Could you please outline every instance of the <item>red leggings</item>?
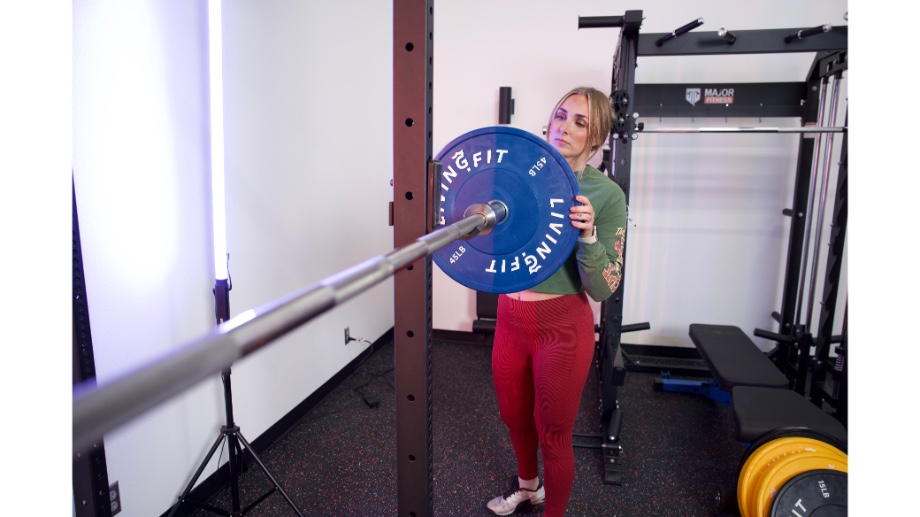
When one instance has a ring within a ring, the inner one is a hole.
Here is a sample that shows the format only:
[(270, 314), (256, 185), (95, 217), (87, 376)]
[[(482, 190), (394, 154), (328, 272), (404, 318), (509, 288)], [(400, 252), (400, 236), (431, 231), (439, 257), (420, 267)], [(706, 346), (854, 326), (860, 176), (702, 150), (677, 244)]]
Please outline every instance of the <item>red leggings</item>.
[(503, 295), (499, 296), (497, 320), (492, 357), (493, 377), (501, 416), (509, 430), (517, 461), (519, 478), (532, 479), (538, 476), (538, 444), (541, 450), (544, 464), (545, 517), (563, 516), (574, 481), (575, 467), (572, 434), (583, 390), (594, 354), (595, 340), (593, 312), (585, 294), (581, 293), (535, 302), (519, 301)]

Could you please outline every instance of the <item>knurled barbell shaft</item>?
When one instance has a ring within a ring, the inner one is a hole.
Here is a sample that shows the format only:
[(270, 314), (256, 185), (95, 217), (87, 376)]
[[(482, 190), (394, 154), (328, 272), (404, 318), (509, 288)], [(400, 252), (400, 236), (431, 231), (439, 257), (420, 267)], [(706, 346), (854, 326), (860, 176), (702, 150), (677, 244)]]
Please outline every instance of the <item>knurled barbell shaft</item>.
[(503, 202), (491, 201), (473, 210), (470, 216), (418, 238), (414, 242), (346, 269), (299, 291), (243, 313), (221, 324), (204, 336), (180, 346), (169, 355), (98, 387), (91, 382), (85, 382), (74, 387), (73, 404), (73, 451), (86, 450), (103, 435), (205, 379), (227, 369), (235, 362), (330, 309), (362, 293), (418, 259), (430, 255), (440, 248), (469, 234), (489, 229), (507, 218), (507, 208)]

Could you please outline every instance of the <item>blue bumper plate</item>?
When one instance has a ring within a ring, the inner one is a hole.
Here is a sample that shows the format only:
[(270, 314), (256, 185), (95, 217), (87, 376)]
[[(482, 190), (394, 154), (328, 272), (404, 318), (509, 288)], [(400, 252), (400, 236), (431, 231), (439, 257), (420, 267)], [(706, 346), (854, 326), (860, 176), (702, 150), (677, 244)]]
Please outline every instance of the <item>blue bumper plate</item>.
[(547, 279), (566, 261), (577, 241), (579, 230), (572, 226), (568, 217), (579, 190), (576, 178), (565, 159), (543, 139), (520, 129), (502, 126), (477, 129), (454, 139), (436, 157), (443, 168), (436, 188), (440, 192), (439, 225), (449, 225), (463, 219), (465, 211), (472, 205), (498, 200), (508, 206), (507, 217), (489, 233), (454, 242), (433, 253), (434, 261), (450, 278), (473, 290), (495, 293), (509, 293), (531, 288)]

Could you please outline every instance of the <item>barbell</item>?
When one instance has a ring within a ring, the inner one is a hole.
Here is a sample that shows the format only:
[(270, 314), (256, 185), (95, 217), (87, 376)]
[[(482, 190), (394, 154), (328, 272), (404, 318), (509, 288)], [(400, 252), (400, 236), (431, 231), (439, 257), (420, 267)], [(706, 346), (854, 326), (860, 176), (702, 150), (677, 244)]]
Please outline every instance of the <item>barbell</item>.
[(579, 187), (570, 166), (555, 148), (534, 135), (512, 127), (485, 127), (463, 135), (448, 144), (436, 157), (444, 163), (439, 186), (438, 226), (413, 242), (360, 263), (295, 292), (233, 317), (199, 338), (175, 347), (170, 354), (122, 375), (99, 387), (89, 380), (73, 387), (73, 450), (85, 450), (106, 433), (207, 378), (229, 368), (235, 362), (338, 305), (362, 293), (422, 257), (433, 255), (438, 266), (451, 278), (472, 289), (496, 293), (520, 291), (538, 285), (564, 264), (576, 244), (579, 231), (568, 222), (569, 207), (574, 206)]

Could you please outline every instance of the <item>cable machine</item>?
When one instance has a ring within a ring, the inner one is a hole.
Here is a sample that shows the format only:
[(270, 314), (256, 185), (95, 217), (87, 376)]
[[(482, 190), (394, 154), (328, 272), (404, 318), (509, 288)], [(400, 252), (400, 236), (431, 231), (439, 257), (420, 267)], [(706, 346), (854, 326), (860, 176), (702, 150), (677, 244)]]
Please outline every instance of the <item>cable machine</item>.
[[(632, 142), (645, 133), (719, 132), (800, 133), (792, 208), (783, 211), (790, 224), (781, 308), (771, 314), (778, 324), (778, 333), (755, 328), (754, 334), (777, 342), (770, 356), (799, 394), (807, 395), (815, 405), (828, 407), (845, 425), (846, 415), (846, 339), (831, 334), (835, 316), (847, 215), (847, 126), (835, 127), (838, 88), (847, 68), (847, 27), (818, 26), (813, 28), (691, 32), (705, 23), (701, 17), (669, 33), (639, 34), (643, 11), (626, 11), (624, 16), (579, 17), (579, 28), (621, 27), (614, 60), (611, 96), (618, 114), (604, 158), (604, 166), (629, 197)], [(804, 82), (681, 84), (636, 84), (634, 71), (639, 57), (800, 53), (816, 53), (811, 69)], [(827, 257), (817, 336), (811, 334), (811, 309), (816, 289), (820, 239), (834, 135), (841, 132), (843, 136), (834, 202), (831, 240)], [(799, 128), (645, 128), (639, 117), (795, 117), (802, 121)], [(615, 303), (607, 330), (611, 342), (620, 343), (622, 307)], [(649, 370), (618, 348), (629, 371), (660, 371), (668, 366), (657, 363)], [(677, 358), (670, 366), (684, 373), (695, 373)], [(813, 216), (817, 217), (814, 251), (809, 250)], [(823, 179), (818, 171), (823, 142), (826, 140)], [(808, 302), (803, 300), (809, 264), (811, 276)], [(833, 85), (832, 101), (828, 104), (826, 94), (829, 83)], [(832, 344), (837, 343), (835, 360), (828, 359)], [(815, 211), (814, 198), (820, 188), (820, 206)], [(831, 109), (825, 125), (824, 106), (829, 104)], [(826, 388), (825, 377), (830, 376), (833, 388)]]

